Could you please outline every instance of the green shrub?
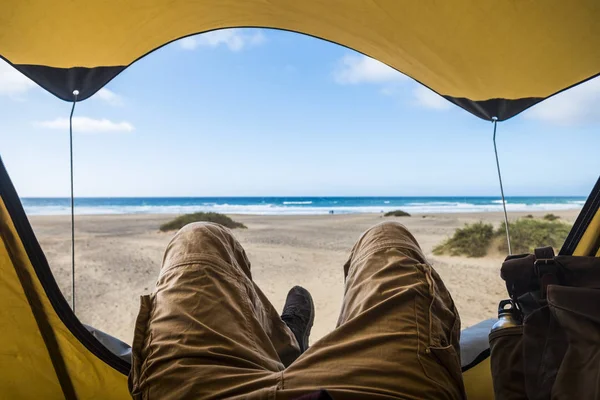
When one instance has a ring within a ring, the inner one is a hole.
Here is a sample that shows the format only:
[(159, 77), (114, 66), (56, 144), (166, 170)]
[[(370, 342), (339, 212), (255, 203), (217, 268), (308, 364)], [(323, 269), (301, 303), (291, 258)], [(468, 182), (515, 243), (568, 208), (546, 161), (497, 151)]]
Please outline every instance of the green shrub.
[(488, 223), (478, 222), (479, 223), (467, 224), (462, 228), (457, 229), (453, 236), (433, 249), (433, 253), (437, 255), (446, 254), (453, 256), (464, 255), (468, 257), (481, 257), (485, 256), (495, 235), (493, 225)]
[[(551, 220), (519, 219), (514, 222), (509, 223), (512, 252), (516, 254), (523, 253), (532, 253), (536, 247), (551, 246), (556, 249), (560, 248), (564, 242), (571, 228), (571, 225), (563, 222)], [(496, 232), (496, 235), (501, 236), (505, 235), (505, 224), (504, 221)], [(507, 252), (508, 250), (506, 241), (502, 241), (499, 247), (500, 251)]]
[(404, 211), (400, 210), (395, 210), (385, 213), (384, 216), (387, 217), (393, 216), (396, 217), (403, 217), (405, 216), (410, 217), (410, 214)]
[(531, 219), (532, 219), (535, 217), (531, 214), (526, 215), (524, 218)]
[(555, 215), (551, 213), (547, 214), (543, 217), (543, 218), (548, 221), (554, 221), (560, 219), (560, 217)]
[[(498, 249), (504, 253), (508, 252), (506, 238), (505, 223), (503, 222), (495, 232), (492, 225), (480, 222), (473, 224), (468, 224), (464, 227), (457, 229), (453, 236), (434, 248), (432, 252), (436, 255), (447, 254), (453, 256), (464, 255), (470, 257), (484, 257), (493, 245), (498, 245)], [(512, 253), (532, 253), (536, 247), (549, 246), (559, 250), (571, 229), (571, 225), (560, 221), (553, 221), (534, 219), (525, 217), (509, 223)]]
[(239, 228), (246, 229), (246, 225), (235, 221), (225, 215), (213, 212), (198, 212), (196, 213), (182, 215), (166, 223), (161, 225), (159, 229), (164, 232), (168, 231), (177, 230), (190, 223), (197, 222), (210, 222), (219, 224), (232, 229)]

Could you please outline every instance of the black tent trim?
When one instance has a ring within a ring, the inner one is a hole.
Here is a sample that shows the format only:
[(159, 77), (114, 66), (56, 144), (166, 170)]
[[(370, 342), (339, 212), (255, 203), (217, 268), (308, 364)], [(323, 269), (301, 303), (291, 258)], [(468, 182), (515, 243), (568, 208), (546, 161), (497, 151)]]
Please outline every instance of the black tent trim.
[[(56, 282), (43, 252), (36, 238), (22, 206), (21, 202), (9, 177), (1, 158), (0, 159), (0, 196), (4, 203), (39, 280), (54, 310), (67, 328), (89, 351), (101, 360), (122, 374), (127, 375), (132, 365), (114, 354), (97, 340), (81, 323), (72, 311)], [(27, 294), (28, 300), (31, 294)]]
[[(60, 68), (40, 65), (14, 64), (0, 54), (0, 59), (2, 59), (46, 90), (63, 101), (74, 101), (73, 90), (79, 90), (78, 101), (82, 101), (92, 96), (124, 70), (143, 58), (171, 43), (184, 38), (225, 29), (238, 28), (266, 29), (290, 32), (299, 34), (328, 42), (358, 52), (352, 48), (337, 42), (299, 31), (265, 26), (234, 26), (193, 33), (174, 39), (159, 46), (140, 56), (129, 64), (124, 66), (84, 67)], [(505, 99), (499, 98), (477, 101), (466, 98), (454, 97), (440, 94), (418, 80), (389, 65), (388, 66), (405, 75), (466, 111), (486, 121), (491, 121), (494, 116), (500, 121), (505, 121), (517, 115), (538, 103), (573, 87), (599, 76), (599, 73), (554, 93), (544, 98), (538, 97), (515, 99)], [(359, 53), (369, 57), (367, 53)]]
[(470, 363), (462, 367), (461, 370), (463, 373), (476, 366), (483, 361), (489, 357), (490, 357), (491, 353), (491, 352), (490, 348), (483, 350), (471, 363)]
[(501, 99), (500, 98), (481, 101), (473, 101), (466, 98), (456, 98), (449, 96), (441, 96), (449, 101), (476, 116), (485, 120), (490, 121), (495, 117), (500, 121), (504, 121), (511, 118), (525, 110), (542, 101), (545, 98), (526, 98), (513, 100)]
[[(592, 190), (587, 200), (575, 222), (558, 255), (573, 255), (573, 254), (583, 235), (589, 226), (594, 217), (600, 208), (600, 178), (599, 178)], [(596, 246), (600, 245), (598, 242)]]
[[(18, 70), (33, 80), (39, 85), (62, 100), (72, 102), (74, 99), (73, 90), (79, 90), (78, 100), (85, 100), (93, 95), (126, 68), (126, 66), (102, 67), (87, 68), (83, 67), (63, 68), (57, 68), (33, 65), (14, 65)], [(63, 84), (56, 84), (60, 82)]]
[(492, 99), (481, 101), (473, 101), (466, 98), (458, 98), (440, 95), (449, 101), (469, 112), (474, 115), (491, 122), (493, 117), (498, 118), (498, 121), (505, 121), (525, 111), (542, 101), (546, 100), (572, 88), (595, 78), (600, 77), (600, 73), (592, 76), (567, 87), (544, 98), (540, 97), (534, 97), (510, 100), (504, 99)]

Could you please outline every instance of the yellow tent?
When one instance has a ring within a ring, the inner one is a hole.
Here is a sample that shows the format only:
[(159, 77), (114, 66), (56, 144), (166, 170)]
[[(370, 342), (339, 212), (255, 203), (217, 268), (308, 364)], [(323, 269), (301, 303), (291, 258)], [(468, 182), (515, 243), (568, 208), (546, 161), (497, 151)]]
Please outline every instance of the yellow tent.
[[(299, 32), (346, 46), (379, 60), (413, 78), (474, 115), (487, 120), (504, 120), (557, 93), (600, 74), (600, 5), (597, 0), (461, 0), (451, 1), (429, 0), (109, 0), (4, 0), (0, 6), (0, 56), (51, 93), (66, 101), (85, 100), (139, 58), (172, 41), (190, 35), (229, 27), (265, 27)], [(130, 364), (111, 352), (77, 320), (59, 290), (4, 167), (0, 162), (0, 297), (4, 306), (0, 308), (0, 340), (4, 347), (0, 355), (0, 391), (8, 398), (129, 398), (126, 377)], [(600, 180), (593, 190), (560, 254), (600, 255)], [(482, 352), (463, 373), (470, 398), (492, 398), (487, 352)], [(76, 100), (74, 90), (80, 91)]]

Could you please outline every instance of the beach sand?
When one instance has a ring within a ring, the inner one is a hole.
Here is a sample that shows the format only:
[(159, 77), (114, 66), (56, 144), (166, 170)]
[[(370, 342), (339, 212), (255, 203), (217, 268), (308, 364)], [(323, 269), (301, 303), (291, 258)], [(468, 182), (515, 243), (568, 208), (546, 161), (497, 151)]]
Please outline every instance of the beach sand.
[[(483, 220), (493, 222), (497, 227), (503, 218), (501, 213), (467, 213), (463, 214), (430, 214), (399, 218), (384, 218), (377, 214), (328, 215), (312, 216), (263, 216), (239, 215), (232, 218), (247, 225), (248, 230), (234, 230), (235, 234), (245, 248), (251, 261), (253, 278), (278, 310), (282, 309), (287, 292), (292, 285), (302, 285), (311, 291), (315, 302), (316, 317), (311, 337), (313, 343), (334, 328), (338, 318), (343, 292), (343, 267), (352, 246), (364, 230), (377, 223), (392, 219), (399, 221), (409, 228), (419, 242), (429, 260), (444, 280), (456, 303), (464, 328), (484, 319), (495, 317), (498, 301), (506, 297), (506, 290), (498, 272), (505, 255), (499, 253), (480, 258), (437, 256), (431, 254), (432, 248), (466, 223)], [(100, 216), (76, 216), (76, 313), (80, 320), (130, 343), (139, 305), (139, 296), (152, 292), (160, 268), (163, 252), (173, 233), (160, 233), (157, 228), (164, 222), (172, 219), (174, 215), (104, 215)], [(66, 299), (71, 302), (70, 216), (31, 216), (30, 220), (58, 283)], [(566, 221), (574, 222), (579, 210), (554, 211)], [(510, 213), (513, 219), (528, 213)], [(530, 213), (540, 217), (547, 212)]]

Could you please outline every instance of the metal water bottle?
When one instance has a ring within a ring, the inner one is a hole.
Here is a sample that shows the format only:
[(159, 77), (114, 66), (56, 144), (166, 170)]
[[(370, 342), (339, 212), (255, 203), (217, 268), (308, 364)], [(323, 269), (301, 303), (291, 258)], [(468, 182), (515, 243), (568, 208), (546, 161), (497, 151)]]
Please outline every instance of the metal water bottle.
[(503, 300), (499, 303), (498, 312), (498, 321), (492, 326), (491, 332), (494, 332), (503, 329), (522, 325), (521, 313), (516, 307), (512, 300)]

